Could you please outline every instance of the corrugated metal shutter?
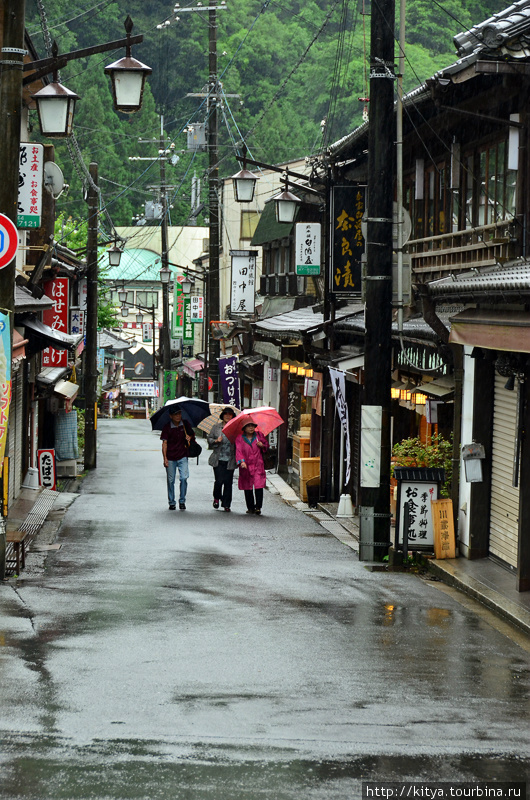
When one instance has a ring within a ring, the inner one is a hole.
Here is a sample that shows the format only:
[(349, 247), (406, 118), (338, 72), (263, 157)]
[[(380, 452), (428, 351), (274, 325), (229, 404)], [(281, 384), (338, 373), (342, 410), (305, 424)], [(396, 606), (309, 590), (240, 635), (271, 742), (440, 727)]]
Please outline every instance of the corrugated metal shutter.
[(515, 391), (505, 390), (506, 378), (496, 374), (495, 381), (494, 415), (492, 453), (492, 475), (489, 546), (490, 554), (513, 567), (517, 567), (517, 556), (519, 513), (519, 487), (512, 486), (517, 428), (517, 407), (518, 399), (517, 382)]

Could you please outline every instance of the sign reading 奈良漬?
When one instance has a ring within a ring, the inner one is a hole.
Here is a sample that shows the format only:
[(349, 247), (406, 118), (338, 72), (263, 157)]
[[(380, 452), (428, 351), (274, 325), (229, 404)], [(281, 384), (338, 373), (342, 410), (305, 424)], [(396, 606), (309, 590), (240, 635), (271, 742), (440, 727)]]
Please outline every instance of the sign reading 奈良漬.
[(364, 239), (361, 228), (361, 224), (365, 209), (366, 186), (347, 187), (341, 186), (334, 186), (332, 192), (332, 226), (333, 234), (331, 268), (330, 285), (331, 292), (336, 294), (361, 295), (361, 258), (364, 252)]

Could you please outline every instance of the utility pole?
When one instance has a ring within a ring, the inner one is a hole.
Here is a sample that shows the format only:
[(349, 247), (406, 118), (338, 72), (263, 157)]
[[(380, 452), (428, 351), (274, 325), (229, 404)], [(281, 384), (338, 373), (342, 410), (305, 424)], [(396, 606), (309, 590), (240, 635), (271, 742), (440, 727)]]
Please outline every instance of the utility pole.
[[(209, 184), (209, 274), (206, 284), (207, 296), (206, 311), (207, 315), (206, 332), (209, 346), (205, 344), (205, 367), (207, 382), (210, 377), (213, 383), (214, 400), (218, 395), (219, 374), (218, 367), (220, 348), (219, 340), (213, 339), (211, 335), (212, 328), (211, 321), (220, 319), (220, 287), (219, 270), (220, 252), (219, 213), (218, 142), (218, 124), (217, 111), (219, 99), (219, 90), (217, 70), (217, 15), (216, 0), (212, 0), (209, 4), (209, 79), (208, 128)], [(204, 392), (208, 398), (208, 386)]]
[(390, 542), (390, 466), (391, 452), (390, 429), (390, 398), (392, 359), (392, 232), (394, 145), (396, 136), (393, 123), (394, 87), (394, 40), (395, 0), (380, 0), (371, 6), (370, 99), (368, 177), (367, 260), (366, 283), (365, 381), (364, 392), (364, 419), (370, 418), (370, 426), (373, 430), (380, 427), (380, 447), (375, 446), (376, 463), (380, 463), (379, 475), (361, 481), (361, 543), (369, 535), (372, 539), (374, 557), (379, 560), (387, 553)]
[(96, 469), (97, 454), (97, 380), (98, 376), (97, 363), (98, 298), (98, 203), (99, 199), (98, 184), (98, 164), (93, 162), (89, 166), (90, 180), (87, 199), (88, 205), (87, 262), (87, 298), (86, 319), (85, 372), (84, 386), (85, 390), (85, 436), (84, 469)]
[[(162, 214), (161, 227), (161, 258), (162, 268), (169, 270), (168, 255), (168, 233), (166, 181), (166, 151), (163, 128), (164, 124), (164, 118), (162, 114), (161, 119), (160, 142), (160, 173)], [(170, 323), (169, 316), (169, 285), (166, 281), (162, 283), (163, 297), (163, 320), (161, 341), (162, 353), (162, 365), (164, 373), (171, 369), (170, 333), (169, 328)]]

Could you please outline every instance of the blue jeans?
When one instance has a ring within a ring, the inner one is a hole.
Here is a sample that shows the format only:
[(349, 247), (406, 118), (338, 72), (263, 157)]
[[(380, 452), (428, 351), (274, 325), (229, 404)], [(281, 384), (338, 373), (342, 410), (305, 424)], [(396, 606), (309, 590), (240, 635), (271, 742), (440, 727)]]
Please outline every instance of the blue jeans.
[(168, 501), (169, 505), (175, 505), (175, 481), (177, 468), (179, 472), (180, 484), (180, 491), (179, 502), (184, 503), (186, 499), (187, 487), (187, 482), (189, 477), (188, 460), (187, 456), (175, 461), (169, 460), (166, 470), (167, 478), (167, 483)]

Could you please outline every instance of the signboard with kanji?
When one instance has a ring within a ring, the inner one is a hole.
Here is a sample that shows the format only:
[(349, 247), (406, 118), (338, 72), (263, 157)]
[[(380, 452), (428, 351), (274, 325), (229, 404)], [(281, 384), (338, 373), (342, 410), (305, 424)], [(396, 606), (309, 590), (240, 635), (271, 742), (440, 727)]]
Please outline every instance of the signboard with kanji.
[(296, 223), (295, 228), (295, 242), (296, 274), (301, 276), (314, 275), (320, 275), (321, 237), (321, 227), (320, 223)]
[[(398, 546), (402, 546), (405, 520), (408, 517), (407, 537), (409, 550), (432, 550), (434, 546), (434, 530), (431, 505), (431, 501), (438, 499), (438, 482), (432, 481), (413, 481), (404, 480), (398, 482), (398, 502), (397, 527)], [(408, 516), (404, 511), (407, 506)]]
[[(68, 323), (69, 319), (68, 302), (68, 278), (56, 278), (49, 281), (45, 281), (43, 285), (45, 295), (53, 300), (53, 308), (44, 310), (42, 316), (44, 323), (53, 329), (58, 330), (64, 333), (68, 333)], [(48, 347), (42, 351), (42, 367), (66, 367), (68, 364), (68, 355), (67, 350), (57, 350), (52, 347)]]
[(125, 395), (128, 397), (157, 397), (158, 393), (157, 388), (154, 382), (146, 381), (131, 381), (125, 385)]
[(434, 531), (434, 550), (436, 559), (452, 558), (456, 558), (456, 552), (453, 509), (452, 499), (446, 498), (436, 500), (431, 502)]
[(171, 322), (171, 338), (182, 338), (183, 334), (184, 300), (184, 296), (181, 284), (185, 277), (181, 275), (175, 275), (173, 299), (173, 310)]
[(85, 311), (79, 308), (72, 307), (70, 310), (70, 332), (72, 335), (76, 334), (85, 335)]
[(37, 458), (39, 474), (39, 485), (50, 490), (56, 490), (56, 478), (55, 455), (55, 449), (39, 449), (37, 452)]
[(194, 344), (194, 324), (191, 318), (191, 297), (185, 297), (183, 304), (183, 335), (182, 333), (183, 343), (190, 344)]
[(356, 295), (361, 295), (361, 260), (365, 247), (364, 239), (361, 228), (361, 223), (365, 209), (366, 186), (334, 186), (332, 190), (332, 200), (331, 217), (333, 234), (330, 285), (331, 292), (335, 294)]
[(257, 251), (245, 250), (230, 251), (231, 259), (231, 303), (230, 308), (232, 314), (253, 314), (255, 310), (255, 294), (256, 290), (255, 281)]
[(17, 213), (17, 228), (24, 229), (39, 228), (41, 224), (43, 176), (44, 149), (42, 144), (28, 143), (21, 143), (19, 151), (19, 179)]
[(191, 321), (199, 323), (203, 322), (204, 316), (204, 298), (201, 296), (191, 296), (190, 301), (190, 315)]

